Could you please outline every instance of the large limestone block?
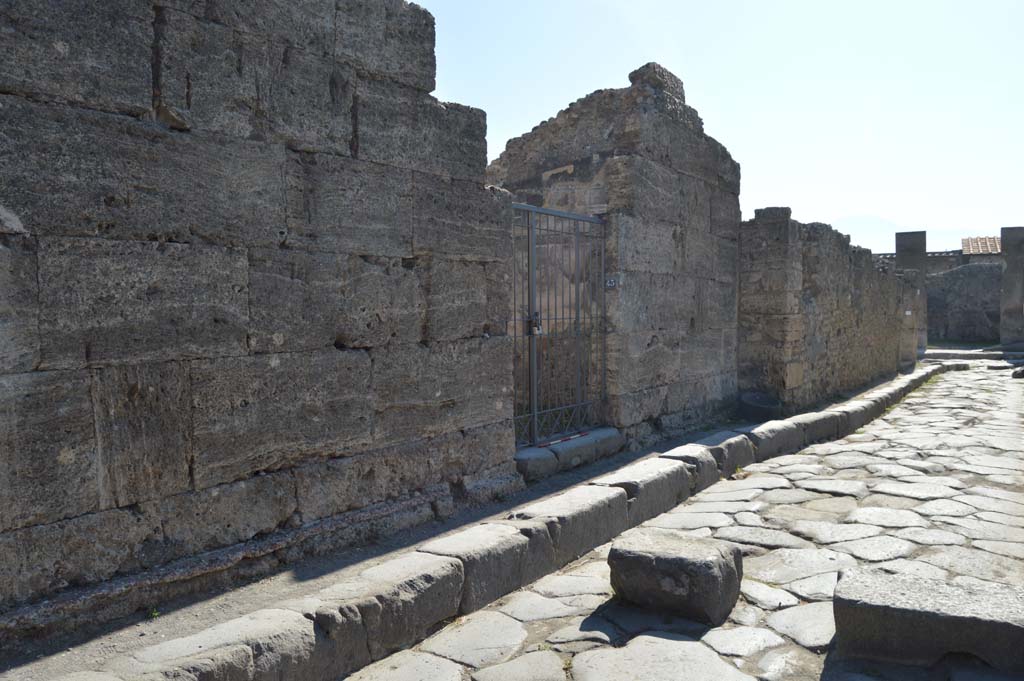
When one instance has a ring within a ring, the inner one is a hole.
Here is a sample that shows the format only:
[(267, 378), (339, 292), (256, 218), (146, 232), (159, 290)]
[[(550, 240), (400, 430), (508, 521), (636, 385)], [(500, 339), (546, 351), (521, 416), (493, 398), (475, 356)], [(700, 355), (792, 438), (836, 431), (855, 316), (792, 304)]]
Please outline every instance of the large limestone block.
[(289, 153), (286, 167), (287, 243), (294, 248), (328, 252), (379, 256), (412, 257), (413, 219), (418, 212), (412, 200), (412, 176), (408, 171), (330, 154)]
[[(0, 185), (4, 186), (4, 207), (18, 216), (26, 229), (37, 235), (60, 235), (208, 243), (231, 246), (250, 245), (276, 245), (286, 236), (283, 201), (285, 152), (283, 146), (198, 133), (183, 134), (131, 118), (30, 102), (18, 97), (0, 96)], [(40, 178), (52, 176), (55, 168), (61, 168), (61, 181), (39, 187)]]
[(296, 510), (295, 482), (290, 472), (278, 472), (197, 491), (178, 494), (142, 504), (140, 508), (150, 522), (158, 523), (162, 530), (162, 542), (146, 547), (146, 561), (152, 563), (159, 563), (242, 542), (287, 527)]
[(128, 0), (71, 0), (63, 4), (58, 11), (34, 0), (11, 0), (0, 6), (0, 33), (6, 37), (0, 45), (0, 91), (23, 95), (50, 96), (90, 108), (140, 115), (151, 106), (151, 67), (153, 10), (149, 5)]
[[(160, 540), (160, 524), (138, 512), (116, 509), (82, 515), (72, 518), (0, 533), (0, 555), (5, 557), (0, 563), (0, 607), (31, 601), (73, 585), (79, 586), (93, 584), (135, 569), (142, 563), (141, 548)], [(72, 488), (65, 488), (65, 492), (72, 494)]]
[(291, 40), (281, 42), (234, 30), (230, 27), (197, 19), (185, 13), (167, 9), (159, 12), (158, 89), (157, 106), (170, 107), (172, 116), (182, 119), (181, 126), (194, 130), (206, 130), (246, 139), (259, 138), (285, 142), (290, 149), (349, 155), (352, 149), (354, 115), (355, 73), (350, 67), (323, 56), (295, 48)]
[(835, 592), (834, 603), (838, 650), (845, 655), (928, 666), (950, 653), (967, 653), (977, 656), (1000, 671), (1023, 673), (1024, 669), (1024, 652), (1021, 647), (1024, 636), (1024, 587), (980, 583), (958, 584), (863, 569), (843, 570)]
[(3, 463), (3, 473), (0, 477), (0, 531), (53, 521), (95, 510), (99, 507), (98, 466), (89, 377), (86, 371), (65, 372), (61, 371), (0, 376), (0, 459)]
[(720, 479), (720, 474), (717, 463), (708, 446), (690, 443), (673, 449), (661, 454), (660, 457), (677, 460), (683, 462), (689, 466), (691, 471), (691, 493), (695, 494), (709, 487)]
[(247, 678), (253, 681), (292, 680), (315, 678), (330, 671), (320, 653), (313, 622), (296, 612), (280, 609), (264, 609), (214, 626), (194, 634), (143, 648), (109, 663), (106, 668), (117, 675), (132, 678)]
[(641, 606), (667, 611), (714, 626), (722, 625), (736, 604), (743, 572), (741, 552), (738, 547), (724, 542), (690, 537), (679, 531), (648, 527), (628, 531), (612, 543), (608, 560), (611, 571), (611, 583), (616, 593), (625, 600)]
[(419, 547), (419, 551), (456, 558), (463, 564), (465, 579), (459, 611), (464, 614), (480, 609), (489, 603), (523, 585), (524, 562), (528, 555), (529, 540), (513, 526), (495, 524), (481, 524), (451, 535), (427, 543)]
[[(494, 337), (489, 339), (468, 339), (459, 341), (422, 344), (391, 345), (370, 351), (373, 361), (374, 432), (378, 442), (385, 443), (438, 434), (510, 419), (512, 407), (512, 339), (505, 337)], [(508, 461), (514, 452), (508, 451)]]
[(777, 420), (767, 422), (754, 428), (747, 434), (756, 447), (757, 459), (760, 462), (782, 454), (792, 453), (802, 448), (805, 443), (803, 429), (796, 424), (786, 420), (782, 421)]
[(556, 562), (555, 545), (548, 525), (542, 520), (501, 520), (492, 522), (493, 524), (506, 525), (514, 528), (529, 540), (522, 566), (522, 584), (529, 584), (556, 571), (559, 566)]
[(527, 482), (531, 482), (543, 479), (557, 473), (559, 469), (558, 459), (549, 448), (530, 447), (517, 450), (515, 454), (515, 459), (517, 470)]
[(424, 172), (412, 172), (411, 177), (411, 194), (409, 214), (413, 223), (413, 249), (416, 255), (441, 255), (486, 261), (512, 262), (511, 199), (509, 193), (493, 188), (481, 187), (479, 182), (446, 177)]
[(435, 84), (435, 59), (434, 50), (435, 36), (434, 17), (425, 9), (415, 4), (398, 0), (379, 2), (372, 0), (342, 0), (338, 4), (336, 31), (336, 54), (339, 59), (350, 61), (365, 71), (382, 75), (426, 92), (433, 91)]
[(366, 399), (370, 389), (371, 361), (367, 353), (359, 351), (331, 351), (254, 356), (194, 362), (191, 369), (195, 461), (194, 472), (196, 488), (202, 488), (247, 477), (259, 471), (286, 467), (306, 460), (340, 455), (353, 448), (367, 445), (370, 441), (371, 408)]
[(361, 348), (382, 346), (388, 343), (412, 343), (420, 341), (425, 315), (419, 269), (398, 258), (365, 258), (349, 255), (276, 249), (254, 249), (249, 251), (250, 325), (249, 345), (255, 352), (287, 352), (335, 347), (344, 348)]
[(411, 551), (360, 573), (360, 579), (373, 585), (375, 599), (381, 606), (379, 622), (375, 627), (368, 624), (368, 641), (372, 656), (376, 659), (419, 642), (440, 623), (458, 614), (464, 579), (463, 566), (459, 560)]
[[(32, 371), (38, 363), (39, 357), (37, 251), (35, 239), (23, 234), (4, 234), (0, 226), (0, 374)], [(0, 214), (4, 210), (0, 204)]]
[(617, 428), (599, 428), (587, 432), (581, 436), (550, 445), (549, 449), (554, 453), (562, 470), (580, 466), (612, 455), (618, 452), (625, 443), (625, 439)]
[(189, 467), (192, 448), (191, 391), (186, 363), (169, 362), (163, 363), (106, 367), (94, 370), (92, 376), (92, 392), (98, 453), (104, 481), (102, 502), (104, 506), (125, 506), (182, 492), (189, 488)]
[(473, 261), (443, 257), (417, 258), (417, 269), (425, 300), (425, 319), (420, 329), (428, 342), (451, 340), (488, 335), (505, 335), (506, 325), (512, 317), (512, 291), (511, 270), (506, 263)]
[(248, 310), (245, 255), (238, 250), (187, 244), (128, 242), (94, 239), (43, 238), (39, 249), (41, 365), (46, 368), (69, 368), (100, 364), (245, 354)]
[(624, 531), (628, 526), (627, 495), (623, 489), (594, 486), (579, 486), (551, 498), (517, 509), (510, 514), (510, 519), (525, 520), (539, 520), (546, 523), (554, 543), (556, 564), (564, 565)]
[(453, 178), (482, 182), (486, 165), (486, 118), (483, 111), (458, 104), (442, 103), (421, 91), (385, 80), (360, 79), (357, 85), (358, 93), (355, 105), (358, 119), (354, 133), (357, 137), (356, 157), (392, 166)]
[(650, 458), (623, 467), (611, 473), (593, 480), (590, 484), (619, 487), (626, 491), (629, 501), (629, 525), (634, 526), (669, 510), (688, 498), (690, 493), (690, 479), (685, 463), (663, 458)]

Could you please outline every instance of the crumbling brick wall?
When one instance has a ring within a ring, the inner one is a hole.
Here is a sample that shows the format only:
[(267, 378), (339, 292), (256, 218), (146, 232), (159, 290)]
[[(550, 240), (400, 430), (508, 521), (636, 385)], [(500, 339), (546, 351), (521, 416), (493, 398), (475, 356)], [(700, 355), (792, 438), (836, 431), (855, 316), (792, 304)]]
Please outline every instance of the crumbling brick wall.
[(913, 363), (918, 345), (918, 328), (924, 321), (924, 293), (915, 285), (894, 274), (876, 271), (870, 251), (850, 246), (848, 237), (821, 223), (803, 224), (793, 220), (788, 207), (755, 210), (755, 219), (742, 223), (740, 243), (738, 376), (740, 390), (765, 392), (781, 400), (787, 411), (794, 412), (898, 371), (902, 363)]
[(210, 555), (208, 565), (222, 570), (239, 556), (260, 558), (262, 570), (308, 549), (330, 548), (446, 514), (463, 498), (488, 498), (519, 482), (512, 467), (511, 346), (504, 334), (510, 274), (508, 198), (484, 187), (485, 117), (482, 111), (434, 100), (434, 24), (426, 10), (399, 0), (258, 0), (247, 4), (213, 0), (77, 0), (61, 3), (15, 0), (0, 8), (0, 432), (0, 608), (244, 542), (265, 541), (260, 547)]
[(525, 203), (606, 218), (606, 277), (616, 280), (616, 287), (607, 290), (607, 422), (624, 429), (636, 442), (651, 438), (656, 432), (680, 429), (698, 422), (725, 406), (731, 407), (736, 397), (736, 271), (739, 222), (739, 166), (721, 144), (705, 134), (697, 111), (686, 105), (682, 82), (659, 65), (651, 63), (630, 74), (630, 87), (598, 91), (574, 103), (527, 134), (510, 141), (502, 155), (488, 167), (488, 180), (509, 190)]
[(994, 344), (999, 342), (1000, 297), (1003, 264), (999, 263), (971, 263), (937, 274), (930, 274), (927, 278), (928, 316), (928, 333), (931, 340), (958, 342), (978, 342)]

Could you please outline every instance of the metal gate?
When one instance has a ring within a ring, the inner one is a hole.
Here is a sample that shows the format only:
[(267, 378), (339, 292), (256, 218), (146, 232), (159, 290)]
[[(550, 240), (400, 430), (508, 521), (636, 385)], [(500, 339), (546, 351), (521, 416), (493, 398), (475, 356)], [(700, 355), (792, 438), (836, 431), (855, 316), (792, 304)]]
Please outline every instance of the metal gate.
[(598, 422), (605, 393), (605, 337), (604, 224), (599, 218), (539, 208), (522, 204), (513, 204), (515, 215), (513, 223), (514, 261), (513, 287), (515, 356), (514, 362), (515, 426), (517, 446), (535, 445), (581, 430)]

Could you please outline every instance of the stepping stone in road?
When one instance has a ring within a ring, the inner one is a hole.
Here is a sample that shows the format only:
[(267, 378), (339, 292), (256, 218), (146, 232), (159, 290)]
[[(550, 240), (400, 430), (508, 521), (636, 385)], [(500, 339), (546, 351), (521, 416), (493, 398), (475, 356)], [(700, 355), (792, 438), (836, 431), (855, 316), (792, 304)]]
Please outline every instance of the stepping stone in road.
[(743, 572), (742, 557), (739, 548), (720, 541), (693, 538), (676, 531), (657, 528), (640, 527), (623, 534), (612, 543), (608, 558), (613, 589), (623, 600), (644, 607), (668, 611), (687, 618), (717, 626), (724, 622), (736, 603)]
[(949, 653), (970, 653), (1001, 671), (1024, 673), (1024, 588), (1001, 585), (960, 585), (902, 575), (893, 575), (875, 570), (854, 569), (844, 571), (837, 586), (834, 602), (838, 652), (845, 655), (908, 664), (930, 666)]

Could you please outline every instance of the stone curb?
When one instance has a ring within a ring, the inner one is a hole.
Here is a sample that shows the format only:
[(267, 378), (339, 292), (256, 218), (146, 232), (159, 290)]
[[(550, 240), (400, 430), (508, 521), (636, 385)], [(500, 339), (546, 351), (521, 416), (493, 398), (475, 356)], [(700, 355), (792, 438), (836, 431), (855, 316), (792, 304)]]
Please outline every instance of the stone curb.
[(525, 448), (517, 451), (515, 455), (515, 462), (518, 471), (528, 483), (548, 477), (556, 473), (585, 465), (617, 453), (625, 444), (625, 439), (617, 428), (603, 427), (587, 432), (583, 435), (551, 444), (547, 446)]
[[(109, 661), (101, 672), (79, 672), (61, 677), (59, 681), (145, 681), (170, 678), (314, 680), (336, 678), (421, 641), (450, 618), (473, 611), (552, 572), (634, 526), (669, 509), (748, 463), (795, 451), (833, 431), (841, 438), (934, 376), (949, 370), (969, 369), (967, 362), (929, 365), (845, 403), (826, 410), (759, 425), (746, 432), (724, 431), (704, 440), (713, 444), (688, 444), (640, 461), (554, 496), (511, 511), (505, 520), (491, 520), (431, 541), (360, 573), (355, 579), (208, 628), (193, 635), (146, 647)], [(605, 451), (622, 437), (616, 430), (617, 439), (607, 434), (562, 450), (562, 459), (569, 461)]]

